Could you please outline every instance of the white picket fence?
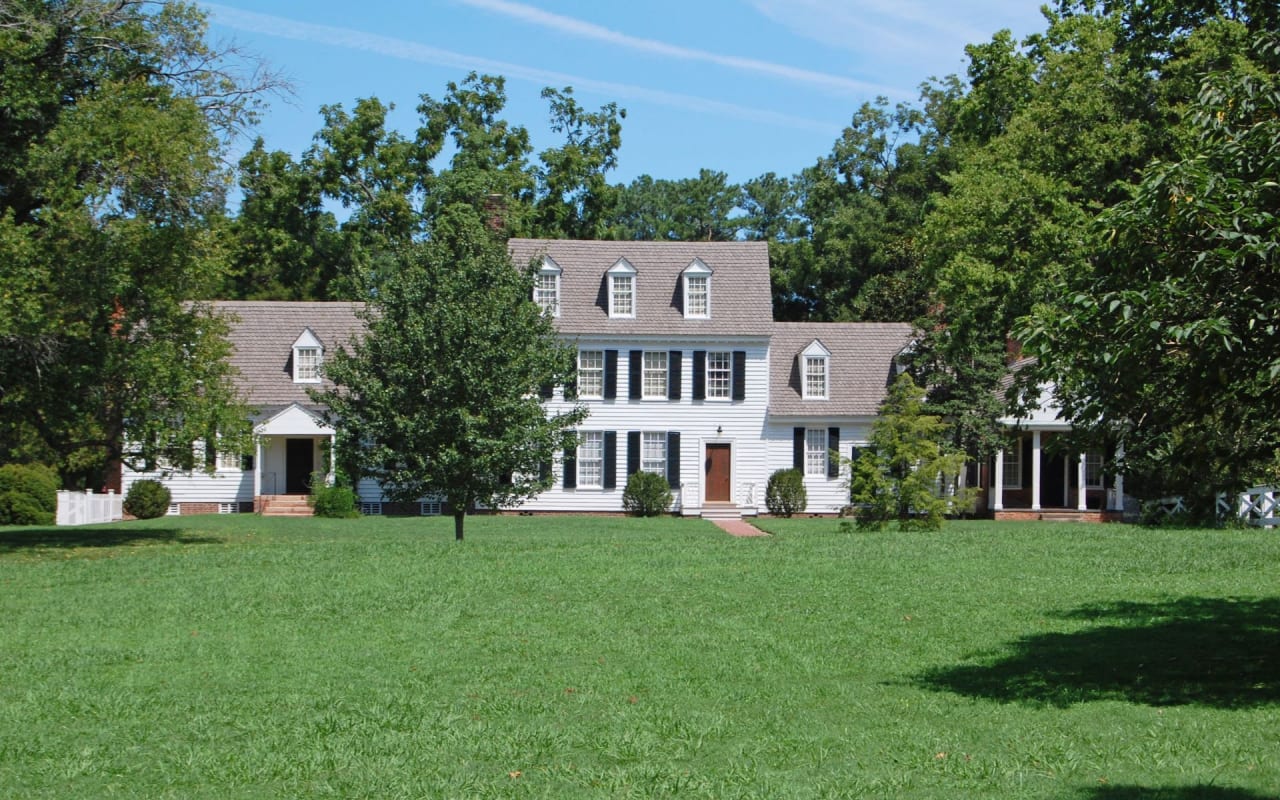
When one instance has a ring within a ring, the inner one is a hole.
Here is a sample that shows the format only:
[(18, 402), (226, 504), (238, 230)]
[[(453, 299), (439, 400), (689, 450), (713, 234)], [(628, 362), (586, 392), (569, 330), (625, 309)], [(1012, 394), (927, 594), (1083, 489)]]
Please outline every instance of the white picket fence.
[(122, 496), (112, 492), (104, 494), (95, 494), (90, 491), (81, 492), (67, 491), (58, 491), (57, 497), (56, 526), (67, 526), (91, 524), (118, 521), (123, 519)]
[[(1280, 490), (1270, 486), (1257, 486), (1241, 492), (1233, 498), (1224, 493), (1219, 494), (1216, 499), (1216, 510), (1219, 518), (1235, 516), (1253, 526), (1271, 528), (1280, 526), (1280, 501), (1276, 500)], [(1167, 497), (1150, 502), (1146, 507), (1165, 517), (1185, 513), (1187, 509), (1181, 497)]]

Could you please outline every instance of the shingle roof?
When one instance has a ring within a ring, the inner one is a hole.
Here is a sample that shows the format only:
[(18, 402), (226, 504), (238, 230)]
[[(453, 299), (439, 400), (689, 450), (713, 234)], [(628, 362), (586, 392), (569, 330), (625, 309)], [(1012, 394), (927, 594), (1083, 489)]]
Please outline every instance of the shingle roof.
[[(560, 314), (556, 326), (562, 333), (581, 334), (769, 335), (772, 328), (772, 303), (767, 242), (654, 242), (510, 239), (509, 250), (515, 263), (522, 265), (548, 254), (561, 269)], [(687, 319), (683, 316), (681, 272), (697, 257), (712, 270), (710, 319)], [(624, 257), (636, 270), (636, 315), (634, 319), (611, 319), (608, 314), (608, 288), (606, 271)]]
[[(913, 338), (912, 325), (905, 323), (775, 323), (770, 346), (770, 390), (769, 413), (774, 415), (817, 416), (875, 415), (893, 375), (894, 358)], [(830, 351), (828, 400), (805, 400), (802, 396), (800, 367), (797, 355), (816, 339)]]
[(293, 403), (310, 408), (317, 407), (305, 393), (308, 388), (329, 388), (333, 385), (326, 380), (321, 384), (296, 384), (292, 377), (292, 345), (304, 330), (310, 328), (316, 338), (323, 343), (326, 355), (347, 344), (365, 328), (357, 313), (364, 305), (360, 303), (342, 302), (219, 301), (212, 304), (216, 313), (229, 317), (230, 326), (229, 339), (234, 349), (230, 362), (239, 372), (237, 382), (248, 404), (266, 413)]

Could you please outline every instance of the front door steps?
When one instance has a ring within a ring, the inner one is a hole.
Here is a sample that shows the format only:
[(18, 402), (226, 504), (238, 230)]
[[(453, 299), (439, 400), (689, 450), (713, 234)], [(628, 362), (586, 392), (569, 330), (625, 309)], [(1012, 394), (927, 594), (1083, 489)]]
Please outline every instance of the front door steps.
[(313, 510), (308, 503), (308, 495), (302, 494), (287, 494), (285, 495), (264, 495), (259, 498), (257, 511), (264, 516), (305, 517), (313, 516)]

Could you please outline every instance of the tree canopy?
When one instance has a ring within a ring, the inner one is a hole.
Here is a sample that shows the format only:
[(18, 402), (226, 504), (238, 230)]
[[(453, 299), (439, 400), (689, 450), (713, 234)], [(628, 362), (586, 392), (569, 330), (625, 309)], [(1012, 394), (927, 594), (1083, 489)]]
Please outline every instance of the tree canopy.
[(212, 50), (204, 40), (204, 17), (192, 5), (89, 0), (55, 3), (20, 0), (0, 5), (0, 253), (4, 288), (0, 295), (0, 451), (6, 460), (38, 460), (58, 465), (66, 482), (99, 486), (108, 463), (120, 459), (151, 463), (159, 457), (190, 465), (193, 442), (217, 432), (233, 439), (243, 432), (245, 414), (236, 404), (225, 359), (224, 325), (204, 305), (185, 302), (210, 295), (220, 279), (219, 247), (211, 221), (222, 216), (227, 175), (222, 162), (224, 142), (253, 120), (259, 94), (275, 85), (269, 74), (235, 72), (233, 53)]
[(350, 474), (373, 477), (393, 501), (409, 502), (434, 494), (448, 503), (454, 517), (456, 538), (462, 540), (465, 516), (479, 505), (497, 509), (544, 489), (554, 455), (576, 442), (572, 427), (586, 415), (583, 408), (548, 415), (540, 398), (541, 387), (567, 383), (574, 367), (574, 352), (557, 338), (551, 321), (532, 300), (533, 265), (512, 265), (504, 241), (470, 205), (454, 204), (435, 217), (427, 240), (413, 244), (367, 310), (367, 334), (348, 351), (338, 351), (324, 368), (336, 388), (318, 397), (340, 434)]

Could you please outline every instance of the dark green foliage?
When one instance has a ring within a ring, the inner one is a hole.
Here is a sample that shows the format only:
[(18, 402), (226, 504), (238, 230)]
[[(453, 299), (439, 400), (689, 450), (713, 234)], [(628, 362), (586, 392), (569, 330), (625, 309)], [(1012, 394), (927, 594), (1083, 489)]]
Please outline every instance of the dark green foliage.
[(1275, 181), (1280, 169), (1280, 36), (1257, 36), (1252, 62), (1208, 76), (1180, 127), (1177, 158), (1151, 163), (1131, 197), (1099, 216), (1096, 235), (1106, 240), (1085, 268), (1059, 277), (1052, 295), (1025, 320), (1021, 333), (1039, 359), (1039, 367), (1029, 379), (1054, 382), (1067, 414), (1096, 437), (1123, 439), (1127, 491), (1147, 499), (1173, 494), (1183, 494), (1197, 517), (1212, 516), (1215, 492), (1234, 491), (1268, 480), (1280, 464), (1275, 443), (1280, 440), (1280, 292), (1279, 189)]
[(56, 513), (42, 510), (35, 498), (30, 495), (14, 491), (8, 491), (0, 490), (0, 525), (46, 525), (53, 524)]
[(56, 475), (49, 467), (36, 464), (10, 464), (0, 467), (0, 525), (48, 525), (55, 521), (58, 483)]
[(0, 467), (0, 492), (13, 492), (31, 498), (36, 508), (43, 512), (55, 513), (57, 504), (56, 493), (59, 487), (57, 475), (52, 468), (39, 464), (9, 464)]
[(168, 488), (158, 481), (147, 479), (134, 482), (130, 487), (123, 502), (123, 511), (139, 519), (150, 519), (157, 518), (166, 514), (171, 502), (171, 494)]
[(782, 469), (774, 472), (768, 479), (766, 490), (766, 506), (769, 512), (776, 516), (789, 517), (804, 510), (807, 504), (807, 493), (804, 485), (802, 472), (795, 469)]
[[(224, 214), (226, 139), (252, 120), (257, 84), (243, 84), (220, 53), (205, 43), (205, 15), (192, 4), (88, 1), (52, 2), (0, 2), (0, 285), (0, 460), (34, 457), (51, 464), (73, 481), (96, 486), (111, 462), (122, 459), (137, 463), (186, 449), (213, 429), (237, 437), (235, 422), (247, 416), (235, 406), (225, 363), (224, 328), (204, 309), (183, 302), (208, 296), (220, 284), (221, 252), (210, 226)], [(133, 447), (125, 448), (126, 424)]]
[(429, 239), (407, 248), (367, 313), (367, 336), (326, 362), (326, 374), (336, 385), (333, 391), (317, 395), (358, 463), (344, 469), (376, 479), (391, 500), (410, 503), (428, 494), (440, 494), (453, 510), (456, 538), (462, 539), (464, 517), (479, 503), (495, 509), (542, 491), (541, 466), (576, 440), (572, 429), (586, 414), (581, 408), (548, 417), (539, 398), (540, 386), (563, 385), (573, 369), (573, 351), (557, 338), (551, 321), (532, 300), (532, 265), (512, 265), (502, 240), (471, 206), (458, 203), (434, 219)]
[(869, 446), (851, 466), (850, 488), (859, 527), (881, 530), (890, 520), (896, 520), (901, 530), (939, 530), (952, 505), (952, 498), (939, 495), (938, 488), (948, 486), (964, 465), (964, 454), (949, 452), (941, 443), (944, 427), (940, 418), (922, 413), (923, 392), (905, 372), (894, 382), (873, 426)]
[(672, 496), (667, 479), (655, 473), (640, 471), (629, 476), (623, 495), (623, 509), (629, 513), (641, 517), (652, 517), (664, 513), (671, 506)]
[(358, 505), (358, 497), (353, 489), (347, 486), (335, 485), (329, 486), (320, 482), (314, 483), (308, 501), (316, 517), (350, 519), (359, 517)]

